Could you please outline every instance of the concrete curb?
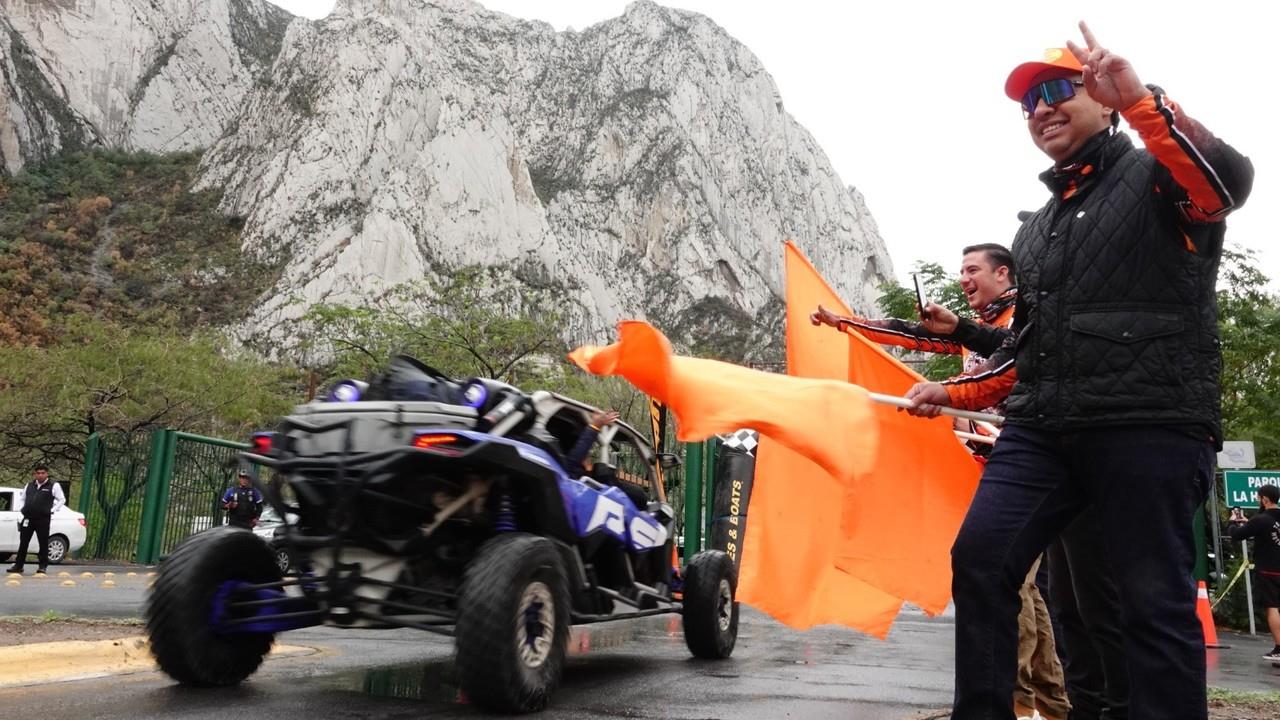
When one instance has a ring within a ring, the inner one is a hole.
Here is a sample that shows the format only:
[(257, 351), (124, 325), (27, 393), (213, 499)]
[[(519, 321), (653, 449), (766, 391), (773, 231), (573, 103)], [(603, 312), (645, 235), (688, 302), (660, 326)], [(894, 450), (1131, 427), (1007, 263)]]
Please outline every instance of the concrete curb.
[[(0, 688), (20, 687), (157, 670), (146, 636), (132, 636), (118, 639), (91, 641), (64, 641), (0, 647)], [(277, 644), (273, 646), (268, 658), (309, 655), (319, 652), (315, 648)]]

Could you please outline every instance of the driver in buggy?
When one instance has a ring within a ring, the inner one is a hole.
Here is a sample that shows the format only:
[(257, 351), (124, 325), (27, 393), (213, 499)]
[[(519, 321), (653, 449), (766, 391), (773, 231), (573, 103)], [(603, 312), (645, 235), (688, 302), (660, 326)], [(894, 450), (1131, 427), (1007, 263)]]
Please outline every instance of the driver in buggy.
[(607, 426), (618, 420), (621, 415), (615, 410), (593, 412), (587, 424), (580, 432), (574, 445), (566, 455), (563, 462), (563, 466), (567, 473), (574, 477), (586, 476), (602, 484), (615, 487), (623, 491), (638, 509), (645, 510), (651, 500), (645, 491), (633, 483), (621, 480), (618, 476), (616, 467), (609, 463), (593, 461), (591, 451), (601, 431)]

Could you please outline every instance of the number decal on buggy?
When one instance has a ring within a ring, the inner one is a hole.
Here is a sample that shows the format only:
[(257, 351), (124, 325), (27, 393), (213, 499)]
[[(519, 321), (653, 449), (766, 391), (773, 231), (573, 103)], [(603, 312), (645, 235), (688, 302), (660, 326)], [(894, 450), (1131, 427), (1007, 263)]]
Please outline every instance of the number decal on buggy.
[(631, 543), (638, 549), (647, 549), (661, 546), (665, 543), (667, 535), (665, 527), (655, 526), (637, 514), (630, 524)]
[(601, 494), (597, 499), (591, 518), (586, 529), (588, 533), (602, 526), (608, 531), (621, 538), (625, 532), (624, 508), (622, 504)]

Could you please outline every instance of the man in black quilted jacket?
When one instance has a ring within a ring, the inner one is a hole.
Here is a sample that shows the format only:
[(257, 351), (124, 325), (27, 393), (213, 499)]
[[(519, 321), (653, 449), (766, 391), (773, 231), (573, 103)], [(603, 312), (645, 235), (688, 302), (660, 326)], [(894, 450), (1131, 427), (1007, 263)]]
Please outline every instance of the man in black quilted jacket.
[[(980, 409), (1007, 391), (1006, 422), (952, 550), (957, 647), (954, 719), (1014, 720), (1010, 699), (1016, 661), (1018, 585), (1037, 555), (1086, 507), (1094, 505), (1123, 604), (1132, 720), (1204, 720), (1207, 716), (1204, 640), (1195, 613), (1193, 514), (1207, 496), (1215, 447), (1221, 447), (1220, 388), (1221, 359), (1216, 320), (1215, 283), (1228, 214), (1244, 202), (1252, 186), (1252, 163), (1191, 118), (1157, 86), (1143, 84), (1129, 61), (1102, 47), (1081, 22), (1086, 48), (1071, 43), (1014, 69), (1005, 82), (1006, 95), (1021, 103), (1030, 138), (1055, 164), (1040, 177), (1052, 193), (1046, 205), (1022, 223), (1011, 248), (1021, 281), (1010, 339), (992, 356), (988, 372), (912, 387), (913, 414), (934, 415), (941, 405)], [(1143, 141), (1142, 151), (1114, 127), (1122, 117)], [(973, 329), (960, 325), (957, 340)]]

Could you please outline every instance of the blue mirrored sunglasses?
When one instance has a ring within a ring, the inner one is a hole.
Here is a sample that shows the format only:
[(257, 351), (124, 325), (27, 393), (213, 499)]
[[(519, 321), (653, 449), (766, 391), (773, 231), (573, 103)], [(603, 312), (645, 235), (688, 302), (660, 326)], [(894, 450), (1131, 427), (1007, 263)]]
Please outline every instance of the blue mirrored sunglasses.
[(1075, 88), (1083, 86), (1083, 81), (1069, 78), (1057, 78), (1042, 82), (1032, 87), (1022, 96), (1021, 103), (1024, 113), (1028, 116), (1033, 113), (1041, 100), (1051, 107), (1075, 96), (1076, 92)]

